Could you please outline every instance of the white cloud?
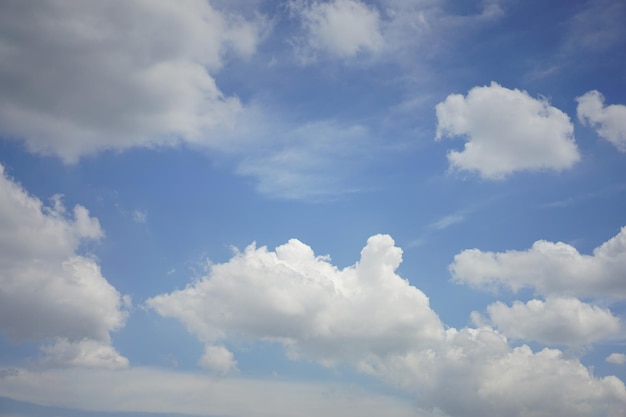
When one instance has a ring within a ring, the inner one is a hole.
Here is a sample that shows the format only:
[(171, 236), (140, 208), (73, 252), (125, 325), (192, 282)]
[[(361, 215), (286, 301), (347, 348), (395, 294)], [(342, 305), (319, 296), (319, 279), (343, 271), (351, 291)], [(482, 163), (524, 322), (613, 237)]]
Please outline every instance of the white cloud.
[(577, 115), (580, 122), (588, 125), (594, 127), (598, 135), (612, 143), (616, 148), (622, 152), (626, 152), (626, 105), (604, 105), (604, 97), (600, 92), (593, 90), (576, 99), (578, 103), (577, 110)]
[(52, 406), (98, 412), (149, 413), (208, 416), (259, 417), (320, 417), (378, 417), (384, 415), (403, 417), (427, 417), (417, 411), (412, 403), (401, 398), (334, 383), (309, 383), (293, 381), (213, 377), (198, 374), (166, 371), (148, 368), (133, 368), (125, 370), (89, 370), (77, 368), (73, 369), (54, 369), (38, 372), (20, 369), (7, 372), (0, 380), (0, 397)]
[(575, 298), (555, 297), (549, 297), (545, 301), (534, 299), (524, 303), (517, 301), (510, 307), (499, 301), (490, 305), (487, 309), (490, 320), (502, 333), (511, 338), (533, 341), (549, 345), (585, 345), (615, 336), (620, 332), (620, 320), (607, 309), (585, 303)]
[(98, 368), (119, 369), (126, 368), (130, 365), (128, 359), (120, 355), (110, 344), (99, 341), (88, 339), (84, 339), (77, 341), (70, 341), (65, 338), (58, 338), (54, 344), (41, 346), (41, 350), (47, 355), (42, 362), (46, 364), (68, 366), (77, 366), (91, 368)]
[(0, 80), (3, 93), (0, 99), (0, 124), (3, 136), (24, 140), (31, 151), (57, 155), (67, 162), (75, 162), (79, 157), (106, 149), (124, 149), (136, 146), (170, 146), (181, 142), (209, 145), (218, 141), (211, 129), (226, 128), (243, 107), (236, 97), (224, 97), (211, 74), (219, 69), (227, 52), (248, 56), (254, 52), (265, 24), (261, 21), (250, 22), (231, 14), (222, 14), (206, 1), (196, 0), (180, 3), (163, 0), (147, 2), (139, 0), (85, 1), (77, 3), (47, 0), (36, 5), (24, 2), (4, 3), (0, 7)]
[(221, 374), (226, 374), (237, 369), (237, 363), (234, 359), (234, 355), (223, 346), (207, 345), (201, 358), (200, 359), (199, 364), (206, 369)]
[(427, 296), (394, 273), (401, 261), (402, 252), (388, 235), (378, 235), (370, 238), (356, 265), (340, 270), (328, 262), (328, 258), (316, 256), (310, 247), (294, 239), (272, 251), (251, 245), (242, 253), (238, 253), (227, 263), (214, 265), (209, 275), (181, 290), (151, 298), (147, 303), (161, 315), (176, 318), (208, 345), (238, 335), (246, 338), (278, 342), (283, 344), (291, 358), (306, 357), (330, 366), (341, 361), (355, 362), (372, 355), (381, 357), (404, 352), (417, 346), (428, 346), (442, 337), (443, 327), (437, 315), (431, 310)]
[(623, 273), (626, 269), (626, 226), (617, 235), (593, 250), (593, 255), (581, 254), (572, 246), (562, 242), (553, 243), (542, 240), (536, 242), (527, 251), (485, 252), (478, 249), (465, 250), (455, 256), (453, 262), (449, 267), (455, 281), (482, 288), (504, 287), (516, 291), (525, 288), (533, 288), (544, 295), (564, 295), (580, 297), (588, 297), (603, 296), (620, 299), (626, 298), (626, 283), (623, 278)]
[[(225, 341), (236, 344), (244, 339), (283, 343), (290, 358), (315, 360), (325, 365), (345, 364), (416, 394), (418, 407), (428, 410), (439, 410), (449, 416), (480, 417), (487, 415), (506, 415), (515, 417), (564, 415), (586, 417), (592, 409), (600, 415), (618, 417), (626, 404), (626, 388), (617, 377), (595, 378), (576, 358), (567, 358), (558, 350), (545, 350), (535, 353), (528, 346), (512, 349), (504, 335), (488, 327), (445, 330), (437, 315), (429, 308), (427, 296), (394, 273), (399, 264), (402, 252), (387, 235), (376, 235), (369, 239), (357, 264), (341, 270), (332, 265), (327, 257), (315, 256), (311, 248), (293, 239), (273, 251), (251, 245), (226, 263), (215, 265), (207, 276), (190, 284), (184, 289), (152, 298), (147, 303), (161, 315), (177, 318), (194, 334), (209, 347)], [(220, 355), (229, 363), (233, 358), (219, 346)]]
[(597, 378), (576, 359), (567, 357), (558, 349), (544, 349), (535, 353), (526, 345), (512, 349), (508, 346), (506, 338), (488, 327), (474, 329), (449, 329), (441, 346), (437, 349), (417, 350), (405, 355), (399, 355), (371, 365), (371, 372), (401, 386), (417, 391), (419, 407), (429, 408), (437, 407), (450, 416), (459, 417), (508, 416), (514, 417), (587, 416), (591, 415), (620, 417), (626, 404), (626, 389), (622, 381), (613, 376)]
[(471, 88), (466, 97), (453, 93), (435, 107), (438, 121), (436, 139), (458, 136), (464, 137), (466, 141), (463, 151), (448, 151), (448, 159), (452, 168), (478, 172), (481, 177), (489, 179), (500, 179), (514, 172), (528, 170), (533, 171), (549, 169), (560, 170), (570, 167), (580, 159), (573, 135), (573, 127), (568, 116), (560, 110), (552, 106), (544, 98), (536, 99), (530, 97), (525, 91), (507, 89), (494, 82), (488, 86)]
[(315, 50), (321, 50), (338, 57), (353, 57), (360, 52), (368, 51), (375, 52), (383, 47), (383, 38), (380, 32), (379, 14), (375, 9), (357, 0), (336, 0), (329, 2), (314, 2), (310, 5), (305, 5), (292, 2), (292, 8), (297, 10), (308, 33), (308, 45)]
[[(94, 259), (77, 253), (79, 245), (86, 240), (98, 239), (103, 236), (98, 220), (89, 216), (87, 209), (79, 205), (74, 207), (72, 217), (68, 216), (59, 196), (54, 196), (51, 206), (45, 206), (4, 174), (4, 167), (0, 167), (0, 244), (0, 331), (13, 341), (35, 340), (60, 337), (76, 341), (86, 338), (105, 343), (109, 343), (109, 333), (123, 326), (127, 314), (122, 308), (123, 300), (120, 294), (101, 274), (99, 266)], [(51, 349), (51, 353), (59, 353), (58, 349)], [(79, 349), (86, 348), (86, 344), (79, 345)]]
[(620, 353), (612, 353), (605, 358), (606, 362), (619, 365), (622, 365), (626, 363), (626, 354)]

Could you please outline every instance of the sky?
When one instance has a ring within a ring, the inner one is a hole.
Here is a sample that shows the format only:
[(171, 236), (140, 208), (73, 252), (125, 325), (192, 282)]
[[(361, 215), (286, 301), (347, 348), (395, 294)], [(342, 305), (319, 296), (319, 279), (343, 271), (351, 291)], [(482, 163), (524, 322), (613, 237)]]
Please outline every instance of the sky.
[(41, 0), (34, 2), (5, 0), (0, 7), (0, 417), (152, 417), (161, 416), (250, 417), (387, 416), (410, 417), (623, 417), (626, 401), (626, 22), (626, 3), (620, 0), (541, 1), (537, 0), (149, 0)]

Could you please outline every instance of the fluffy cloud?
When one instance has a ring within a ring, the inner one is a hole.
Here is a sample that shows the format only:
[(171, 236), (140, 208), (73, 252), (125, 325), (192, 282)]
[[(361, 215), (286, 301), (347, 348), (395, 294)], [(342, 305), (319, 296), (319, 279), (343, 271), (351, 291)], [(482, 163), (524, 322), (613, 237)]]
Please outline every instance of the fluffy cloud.
[(456, 417), (510, 416), (514, 417), (587, 416), (591, 415), (620, 417), (626, 403), (626, 389), (622, 381), (613, 376), (597, 378), (576, 359), (568, 358), (558, 349), (544, 349), (535, 353), (526, 345), (512, 349), (508, 345), (506, 338), (487, 326), (476, 329), (448, 329), (441, 345), (437, 349), (418, 350), (381, 361), (371, 366), (371, 372), (392, 382), (417, 392), (420, 407), (442, 410), (447, 416)]
[(263, 22), (248, 22), (234, 15), (220, 13), (203, 0), (174, 3), (164, 0), (148, 2), (139, 0), (85, 1), (78, 3), (47, 0), (36, 5), (22, 2), (3, 2), (0, 11), (0, 83), (3, 93), (0, 99), (0, 132), (4, 136), (24, 140), (31, 151), (58, 155), (67, 162), (75, 162), (80, 156), (106, 149), (123, 149), (135, 146), (152, 146), (171, 145), (181, 142), (210, 144), (216, 141), (209, 131), (229, 125), (242, 106), (237, 98), (223, 96), (210, 73), (218, 70), (227, 51), (246, 56), (254, 53)]
[(580, 122), (588, 125), (594, 127), (598, 135), (612, 143), (616, 148), (622, 152), (626, 152), (626, 105), (613, 105), (605, 106), (604, 101), (604, 97), (600, 92), (593, 90), (576, 99), (578, 103), (577, 110), (577, 115)]
[(553, 243), (542, 240), (536, 242), (527, 251), (485, 252), (478, 249), (465, 250), (455, 256), (453, 262), (449, 267), (455, 281), (477, 287), (489, 288), (501, 286), (516, 291), (526, 287), (533, 288), (545, 295), (565, 295), (583, 297), (605, 296), (611, 298), (622, 299), (626, 297), (626, 283), (623, 278), (626, 267), (626, 226), (617, 235), (593, 250), (593, 255), (581, 254), (572, 246), (562, 242)]
[(436, 105), (436, 113), (438, 121), (436, 140), (446, 137), (463, 136), (466, 140), (463, 151), (448, 151), (448, 159), (452, 168), (478, 172), (482, 178), (499, 179), (518, 171), (529, 170), (533, 171), (546, 169), (561, 170), (570, 167), (580, 159), (573, 135), (573, 127), (568, 116), (558, 109), (552, 106), (544, 99), (534, 99), (524, 91), (508, 89), (493, 82), (488, 86), (472, 88), (465, 97), (459, 94), (451, 94), (442, 102)]
[(605, 360), (607, 362), (619, 365), (623, 365), (626, 361), (626, 354), (618, 353), (611, 353)]
[(512, 306), (508, 306), (501, 302), (490, 304), (487, 309), (490, 320), (502, 333), (512, 338), (533, 341), (549, 345), (582, 345), (592, 343), (615, 335), (620, 332), (620, 320), (607, 309), (585, 303), (575, 298), (551, 297), (544, 301), (535, 299), (524, 303), (518, 301), (514, 302)]
[(335, 0), (331, 2), (315, 2), (307, 6), (292, 2), (292, 8), (297, 11), (301, 18), (304, 26), (308, 32), (308, 43), (311, 48), (327, 52), (332, 55), (339, 57), (352, 57), (363, 51), (377, 51), (383, 46), (383, 38), (380, 32), (379, 13), (358, 0)]
[(178, 319), (208, 347), (200, 362), (221, 373), (234, 366), (234, 357), (218, 343), (255, 339), (282, 343), (292, 359), (304, 358), (316, 360), (326, 365), (349, 364), (359, 371), (372, 375), (415, 394), (420, 407), (436, 415), (475, 417), (490, 415), (506, 415), (515, 417), (564, 415), (586, 417), (592, 410), (599, 415), (618, 417), (626, 404), (626, 388), (617, 377), (596, 378), (577, 359), (565, 357), (561, 351), (548, 348), (535, 353), (527, 346), (512, 349), (503, 334), (489, 327), (446, 329), (429, 306), (427, 296), (394, 273), (400, 263), (402, 252), (388, 235), (376, 235), (369, 239), (357, 264), (340, 270), (332, 265), (327, 257), (316, 256), (311, 248), (294, 239), (272, 251), (252, 245), (226, 263), (215, 265), (207, 276), (190, 284), (184, 289), (152, 298), (147, 303), (161, 315)]
[(237, 369), (237, 363), (234, 359), (234, 355), (229, 350), (222, 346), (207, 345), (202, 356), (199, 361), (199, 364), (206, 369), (221, 374), (226, 374)]
[[(87, 339), (108, 344), (110, 332), (124, 325), (127, 313), (122, 309), (123, 299), (117, 290), (103, 277), (95, 260), (77, 253), (81, 241), (99, 239), (103, 234), (97, 219), (90, 217), (87, 209), (79, 205), (74, 207), (72, 216), (68, 216), (59, 196), (54, 197), (50, 206), (44, 206), (40, 200), (31, 196), (4, 174), (4, 168), (0, 166), (0, 286), (0, 331), (14, 341), (35, 340), (59, 337), (68, 339), (73, 342)], [(83, 341), (74, 347), (84, 353), (91, 348), (97, 348), (92, 354), (101, 356), (102, 346)], [(57, 354), (69, 347), (68, 342), (60, 341), (58, 346), (48, 349), (49, 353)]]
[(147, 303), (161, 315), (176, 318), (208, 345), (232, 337), (242, 337), (283, 343), (291, 358), (306, 357), (331, 366), (339, 361), (354, 362), (370, 356), (382, 357), (405, 352), (418, 346), (428, 346), (442, 338), (443, 328), (437, 315), (430, 309), (428, 297), (393, 272), (401, 262), (402, 252), (388, 235), (378, 235), (370, 238), (362, 252), (360, 262), (341, 271), (328, 262), (328, 258), (316, 256), (310, 247), (294, 239), (272, 251), (251, 245), (242, 253), (238, 253), (227, 263), (214, 265), (209, 275), (181, 290), (151, 298)]

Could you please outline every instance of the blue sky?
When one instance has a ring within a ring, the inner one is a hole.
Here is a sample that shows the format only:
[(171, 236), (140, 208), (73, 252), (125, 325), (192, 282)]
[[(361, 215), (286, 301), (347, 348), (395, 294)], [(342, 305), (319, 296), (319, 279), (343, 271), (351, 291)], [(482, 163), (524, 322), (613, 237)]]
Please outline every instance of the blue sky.
[(621, 416), (626, 406), (626, 167), (626, 4), (615, 0), (555, 2), (503, 0), (463, 1), (442, 0), (128, 1), (2, 2), (0, 15), (0, 415), (9, 417), (68, 416), (381, 416)]

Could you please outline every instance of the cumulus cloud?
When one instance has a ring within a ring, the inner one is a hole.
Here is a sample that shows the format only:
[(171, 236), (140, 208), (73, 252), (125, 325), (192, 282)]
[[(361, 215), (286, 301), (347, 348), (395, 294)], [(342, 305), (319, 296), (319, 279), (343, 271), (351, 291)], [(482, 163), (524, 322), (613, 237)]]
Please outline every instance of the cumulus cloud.
[(206, 369), (221, 374), (226, 374), (237, 369), (237, 363), (234, 359), (234, 355), (229, 350), (222, 346), (207, 345), (202, 356), (199, 361), (199, 364)]
[(620, 332), (620, 320), (607, 309), (585, 303), (575, 298), (563, 297), (549, 297), (546, 301), (534, 299), (524, 303), (518, 301), (514, 302), (512, 306), (508, 306), (501, 302), (493, 303), (487, 307), (489, 318), (492, 324), (505, 335), (512, 338), (537, 342), (548, 345), (585, 345), (614, 336)]
[[(122, 308), (123, 300), (119, 292), (102, 276), (99, 266), (94, 259), (78, 253), (79, 246), (84, 241), (97, 239), (103, 236), (98, 220), (90, 216), (87, 209), (79, 205), (75, 206), (71, 216), (67, 214), (59, 196), (54, 196), (50, 206), (44, 206), (40, 200), (32, 196), (5, 175), (4, 168), (0, 165), (0, 287), (0, 331), (13, 341), (37, 340), (60, 337), (75, 342), (86, 338), (103, 343), (109, 344), (109, 333), (123, 326), (127, 314)], [(65, 341), (55, 347), (49, 353), (59, 353), (61, 348), (69, 347)], [(83, 351), (96, 345), (84, 342), (75, 346)]]
[(325, 257), (316, 256), (310, 247), (294, 239), (272, 251), (251, 245), (242, 253), (237, 253), (229, 262), (213, 266), (209, 275), (181, 290), (151, 298), (147, 303), (161, 315), (178, 319), (208, 346), (233, 336), (282, 343), (291, 358), (306, 357), (331, 366), (341, 361), (354, 362), (372, 355), (381, 357), (404, 352), (417, 346), (427, 346), (442, 338), (443, 327), (437, 315), (430, 309), (428, 297), (394, 272), (401, 262), (402, 252), (388, 235), (377, 235), (370, 238), (362, 252), (360, 261), (353, 266), (339, 270)]
[(329, 2), (314, 2), (309, 5), (293, 2), (291, 4), (292, 9), (296, 11), (301, 19), (303, 25), (307, 31), (307, 43), (312, 49), (326, 52), (337, 57), (354, 57), (360, 52), (375, 52), (383, 46), (383, 38), (380, 32), (380, 20), (378, 12), (374, 8), (356, 0), (336, 0)]
[(211, 130), (227, 127), (243, 107), (237, 97), (227, 97), (220, 91), (212, 75), (219, 69), (227, 51), (245, 57), (253, 53), (265, 25), (262, 21), (247, 21), (235, 15), (222, 13), (203, 0), (174, 3), (164, 0), (149, 2), (130, 0), (68, 2), (47, 0), (35, 5), (23, 2), (3, 2), (0, 11), (0, 86), (3, 92), (0, 102), (0, 132), (3, 136), (23, 140), (31, 151), (57, 155), (67, 162), (75, 162), (79, 157), (106, 149), (124, 149), (136, 146), (169, 146), (181, 142), (209, 145), (217, 141)]
[(453, 262), (449, 267), (455, 281), (481, 288), (505, 287), (515, 292), (523, 288), (532, 288), (544, 295), (565, 295), (579, 297), (606, 297), (623, 300), (626, 296), (626, 284), (623, 272), (626, 268), (626, 227), (623, 227), (617, 235), (593, 250), (593, 255), (580, 254), (573, 246), (562, 242), (555, 243), (542, 240), (535, 242), (530, 249), (523, 251), (512, 250), (504, 252), (484, 252), (478, 249), (465, 250), (455, 256)]
[(550, 105), (545, 98), (534, 99), (526, 92), (515, 89), (511, 90), (493, 82), (488, 86), (472, 88), (465, 97), (459, 94), (451, 94), (442, 102), (436, 105), (437, 127), (436, 139), (459, 136), (464, 138), (466, 142), (463, 151), (450, 150), (447, 155), (451, 168), (477, 172), (481, 177), (489, 179), (501, 179), (512, 173), (526, 170), (533, 171), (550, 169), (559, 171), (570, 167), (580, 159), (573, 135), (573, 126), (568, 116), (560, 110)]
[(600, 92), (593, 90), (576, 99), (578, 103), (577, 110), (577, 115), (580, 122), (595, 128), (598, 135), (612, 143), (620, 152), (626, 152), (626, 105), (613, 105), (605, 106), (604, 101), (604, 97)]
[(448, 329), (442, 344), (436, 349), (415, 351), (374, 363), (371, 367), (372, 373), (399, 385), (417, 392), (420, 406), (429, 409), (440, 409), (447, 415), (453, 417), (511, 416), (516, 417), (583, 416), (593, 415), (619, 417), (626, 403), (626, 389), (622, 381), (613, 376), (597, 378), (576, 359), (566, 357), (559, 349), (544, 349), (535, 353), (526, 345), (511, 349), (503, 335), (487, 327), (476, 328)]
[(357, 370), (374, 376), (417, 395), (417, 404), (435, 415), (474, 417), (489, 415), (506, 415), (516, 417), (565, 415), (585, 417), (593, 410), (600, 415), (618, 417), (626, 404), (626, 388), (617, 377), (596, 378), (577, 359), (565, 357), (561, 351), (549, 348), (535, 353), (526, 345), (513, 349), (504, 334), (488, 326), (461, 329), (445, 328), (430, 307), (426, 295), (396, 274), (403, 253), (388, 235), (371, 236), (362, 252), (359, 262), (342, 270), (333, 266), (328, 257), (316, 256), (310, 247), (294, 239), (272, 251), (252, 245), (225, 263), (214, 265), (208, 275), (183, 289), (152, 298), (146, 303), (161, 315), (178, 319), (208, 347), (205, 354), (214, 370), (224, 370), (233, 364), (233, 356), (219, 344), (224, 341), (259, 340), (281, 343), (291, 358), (315, 360), (325, 365), (349, 364)]
[(619, 365), (623, 365), (626, 361), (626, 354), (620, 353), (612, 353), (605, 358), (606, 362)]

